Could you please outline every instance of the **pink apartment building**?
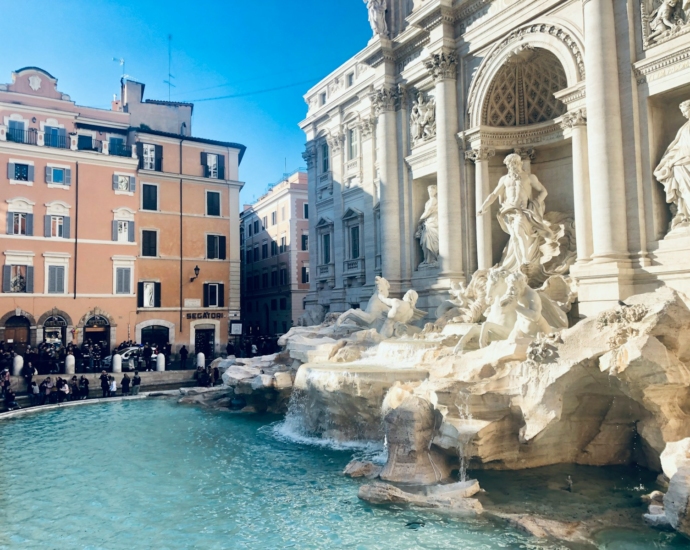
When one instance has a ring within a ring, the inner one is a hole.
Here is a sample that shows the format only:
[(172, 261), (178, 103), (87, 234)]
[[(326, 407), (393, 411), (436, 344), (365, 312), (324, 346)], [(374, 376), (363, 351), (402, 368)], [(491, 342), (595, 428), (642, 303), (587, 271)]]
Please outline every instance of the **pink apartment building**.
[(307, 185), (308, 177), (305, 171), (297, 171), (275, 185), (253, 205), (246, 205), (240, 216), (242, 263), (242, 316), (245, 335), (260, 336), (283, 334), (296, 324), (304, 312), (304, 300), (309, 289), (309, 210)]

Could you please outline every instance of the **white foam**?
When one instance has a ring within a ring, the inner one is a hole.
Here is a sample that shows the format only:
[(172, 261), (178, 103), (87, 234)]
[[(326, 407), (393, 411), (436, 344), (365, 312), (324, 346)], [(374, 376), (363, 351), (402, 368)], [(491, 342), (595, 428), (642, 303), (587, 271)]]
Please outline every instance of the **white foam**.
[(300, 423), (294, 418), (287, 418), (283, 421), (275, 423), (260, 429), (267, 429), (272, 436), (279, 441), (323, 448), (339, 451), (350, 451), (357, 452), (358, 455), (372, 457), (368, 459), (373, 461), (373, 457), (378, 457), (385, 451), (382, 442), (364, 441), (340, 441), (332, 439), (318, 437), (311, 434), (305, 433)]

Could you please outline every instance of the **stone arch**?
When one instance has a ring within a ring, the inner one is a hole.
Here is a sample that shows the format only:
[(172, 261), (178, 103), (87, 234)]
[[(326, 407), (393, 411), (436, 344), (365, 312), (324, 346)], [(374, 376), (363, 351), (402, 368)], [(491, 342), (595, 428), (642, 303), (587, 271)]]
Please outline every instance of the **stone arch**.
[(578, 33), (565, 27), (561, 22), (542, 22), (528, 25), (515, 30), (492, 48), (480, 65), (472, 81), (468, 96), (468, 127), (473, 128), (481, 126), (485, 102), (495, 78), (509, 59), (527, 50), (541, 49), (550, 52), (560, 63), (564, 71), (568, 87), (572, 87), (585, 79), (584, 50), (582, 40)]
[(44, 313), (39, 319), (37, 325), (40, 326), (44, 325), (47, 319), (54, 316), (59, 316), (63, 318), (66, 322), (68, 327), (73, 326), (73, 322), (70, 315), (64, 311), (57, 308), (53, 308), (53, 309)]
[(91, 317), (98, 316), (102, 316), (108, 319), (110, 327), (117, 327), (115, 320), (110, 314), (96, 307), (86, 313), (80, 320), (76, 328), (83, 328)]
[(0, 326), (4, 327), (9, 319), (15, 316), (21, 317), (25, 317), (29, 322), (31, 327), (36, 327), (37, 325), (36, 321), (32, 314), (19, 308), (8, 312), (0, 318)]

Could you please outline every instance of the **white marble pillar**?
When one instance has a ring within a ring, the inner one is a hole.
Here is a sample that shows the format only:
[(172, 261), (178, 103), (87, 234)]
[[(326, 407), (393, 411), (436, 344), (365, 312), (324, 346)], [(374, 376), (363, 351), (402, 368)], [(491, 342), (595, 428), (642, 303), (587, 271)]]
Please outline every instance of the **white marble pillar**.
[(378, 115), (377, 138), (379, 149), (380, 191), (381, 229), (382, 275), (394, 285), (399, 285), (401, 280), (401, 272), (400, 249), (401, 245), (400, 232), (400, 187), (398, 167), (397, 128), (396, 106), (398, 99), (398, 89), (390, 86), (384, 86), (373, 93), (371, 98), (375, 111)]
[(588, 156), (588, 141), (586, 112), (583, 108), (569, 113), (564, 117), (564, 124), (571, 129), (573, 169), (573, 185), (575, 224), (577, 245), (578, 262), (585, 262), (590, 260), (593, 252), (590, 185)]
[(458, 124), (456, 76), (457, 72), (457, 57), (454, 51), (448, 50), (433, 55), (425, 61), (425, 66), (435, 80), (437, 139), (437, 179), (438, 199), (439, 243), (441, 274), (452, 279), (459, 279), (463, 277), (463, 245), (460, 176), (460, 158), (457, 141)]
[(623, 147), (620, 100), (620, 93), (613, 0), (584, 0), (585, 34), (586, 103), (589, 129), (588, 136), (589, 166), (593, 228), (593, 260), (601, 262), (624, 260), (628, 258), (628, 249)]
[(303, 154), (303, 158), (307, 164), (308, 176), (308, 194), (309, 216), (309, 255), (310, 277), (310, 291), (308, 295), (307, 301), (311, 302), (316, 299), (316, 296), (310, 296), (316, 289), (318, 258), (318, 248), (316, 226), (318, 222), (317, 210), (316, 206), (317, 200), (318, 176), (317, 170), (318, 162), (318, 151), (317, 144), (313, 141), (306, 143), (306, 149)]
[[(475, 187), (476, 207), (475, 211), (478, 213), (491, 192), (491, 188), (489, 174), (489, 159), (495, 156), (495, 150), (490, 148), (480, 147), (466, 152), (466, 158), (475, 162)], [(490, 269), (494, 264), (493, 260), (492, 239), (492, 217), (490, 212), (476, 217), (477, 264), (478, 270), (483, 270)]]

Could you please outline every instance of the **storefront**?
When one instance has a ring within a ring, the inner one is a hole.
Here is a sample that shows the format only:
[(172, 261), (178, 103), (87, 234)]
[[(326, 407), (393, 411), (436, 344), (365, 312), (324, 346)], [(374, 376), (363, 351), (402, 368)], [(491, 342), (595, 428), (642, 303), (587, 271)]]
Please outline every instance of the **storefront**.
[(88, 319), (84, 327), (84, 342), (90, 341), (94, 345), (98, 344), (103, 355), (107, 355), (110, 353), (111, 331), (111, 326), (109, 320), (105, 317), (101, 315), (94, 315)]
[(45, 343), (63, 346), (67, 344), (67, 337), (68, 323), (62, 316), (54, 315), (46, 319), (43, 324), (43, 340)]

